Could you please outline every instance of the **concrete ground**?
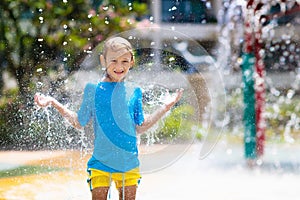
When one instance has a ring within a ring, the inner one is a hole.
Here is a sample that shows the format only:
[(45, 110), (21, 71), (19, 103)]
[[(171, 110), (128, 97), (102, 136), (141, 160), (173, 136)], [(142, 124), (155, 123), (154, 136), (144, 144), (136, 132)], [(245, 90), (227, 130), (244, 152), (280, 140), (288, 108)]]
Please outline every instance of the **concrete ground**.
[[(232, 145), (221, 140), (212, 152), (204, 159), (199, 159), (199, 155), (201, 147), (201, 143), (191, 145), (185, 153), (170, 165), (157, 171), (144, 173), (137, 194), (137, 200), (181, 200), (185, 199), (194, 200), (208, 199), (213, 200), (263, 200), (267, 199), (278, 200), (286, 199), (289, 200), (298, 200), (300, 197), (299, 187), (300, 177), (300, 146), (289, 144), (280, 145), (272, 144), (267, 144), (263, 161), (259, 167), (248, 168), (243, 157), (243, 147), (240, 145)], [(0, 178), (0, 200), (77, 200), (92, 199), (86, 183), (85, 165), (90, 155), (83, 152), (73, 151), (43, 151), (41, 152), (0, 152), (0, 172), (6, 172), (20, 166), (37, 166), (50, 169), (46, 172), (42, 172), (37, 175), (33, 173), (21, 176), (11, 176), (4, 178)], [(112, 189), (111, 199), (117, 199), (116, 191)], [(57, 168), (61, 170), (52, 170)], [(153, 162), (159, 161), (154, 159)]]

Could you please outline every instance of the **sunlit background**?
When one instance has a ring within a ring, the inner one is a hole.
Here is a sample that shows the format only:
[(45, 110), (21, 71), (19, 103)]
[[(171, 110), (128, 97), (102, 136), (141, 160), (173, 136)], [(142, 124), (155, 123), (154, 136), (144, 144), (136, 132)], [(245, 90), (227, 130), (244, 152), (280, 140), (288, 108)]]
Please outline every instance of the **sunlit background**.
[[(53, 96), (72, 110), (77, 110), (81, 100), (82, 90), (87, 82), (97, 82), (103, 72), (98, 59), (104, 40), (113, 35), (123, 36), (133, 43), (137, 65), (130, 71), (127, 81), (140, 85), (144, 93), (145, 112), (149, 113), (164, 102), (166, 94), (171, 94), (179, 87), (186, 89), (183, 98), (155, 127), (139, 137), (141, 164), (143, 175), (137, 196), (139, 200), (168, 199), (290, 199), (299, 199), (298, 185), (300, 178), (299, 84), (300, 80), (300, 2), (296, 0), (287, 1), (279, 0), (178, 0), (130, 1), (124, 0), (102, 1), (84, 0), (70, 1), (38, 0), (34, 1), (14, 0), (3, 0), (0, 6), (0, 74), (0, 199), (6, 200), (25, 199), (87, 199), (92, 198), (86, 183), (86, 163), (93, 148), (93, 133), (88, 126), (84, 132), (73, 129), (53, 108), (39, 109), (33, 102), (33, 95), (37, 92)], [(117, 199), (114, 190), (110, 198)]]

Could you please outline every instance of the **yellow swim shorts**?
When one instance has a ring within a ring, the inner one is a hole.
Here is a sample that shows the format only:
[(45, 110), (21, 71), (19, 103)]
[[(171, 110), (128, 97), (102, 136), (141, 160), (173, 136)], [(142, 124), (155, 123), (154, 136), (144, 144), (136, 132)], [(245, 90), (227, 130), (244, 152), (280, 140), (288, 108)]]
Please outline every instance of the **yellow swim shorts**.
[(112, 181), (114, 181), (116, 185), (117, 188), (123, 187), (123, 182), (125, 186), (129, 186), (138, 185), (141, 178), (140, 171), (139, 173), (139, 168), (135, 168), (131, 170), (123, 173), (113, 173), (107, 172), (100, 170), (94, 169), (90, 169), (88, 170), (89, 174), (88, 181), (91, 191), (93, 188), (102, 187), (108, 187), (110, 186)]

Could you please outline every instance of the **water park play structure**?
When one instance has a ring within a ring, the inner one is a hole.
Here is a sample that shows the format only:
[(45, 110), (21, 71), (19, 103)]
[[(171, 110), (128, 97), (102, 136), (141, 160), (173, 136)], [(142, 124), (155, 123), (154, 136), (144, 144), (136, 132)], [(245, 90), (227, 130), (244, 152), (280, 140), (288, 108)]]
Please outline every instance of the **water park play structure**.
[[(244, 23), (244, 48), (242, 68), (244, 87), (244, 126), (245, 130), (244, 134), (245, 154), (246, 159), (256, 159), (262, 157), (264, 152), (265, 131), (266, 125), (264, 117), (265, 105), (265, 83), (266, 75), (264, 61), (264, 51), (262, 46), (264, 41), (263, 34), (263, 29), (266, 24), (275, 19), (286, 15), (290, 15), (295, 13), (300, 12), (300, 6), (297, 4), (289, 8), (283, 7), (283, 10), (273, 14), (268, 14), (270, 7), (262, 1), (249, 0), (247, 3), (244, 15), (245, 16)], [(285, 1), (280, 1), (284, 4)]]

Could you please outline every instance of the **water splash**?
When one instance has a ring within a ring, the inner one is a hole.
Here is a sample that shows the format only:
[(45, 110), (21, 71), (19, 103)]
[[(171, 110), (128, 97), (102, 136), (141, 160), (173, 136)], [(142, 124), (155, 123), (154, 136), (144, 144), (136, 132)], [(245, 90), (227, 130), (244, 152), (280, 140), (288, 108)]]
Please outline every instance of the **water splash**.
[[(173, 95), (177, 88), (185, 88), (184, 95), (178, 105), (159, 122), (140, 138), (140, 146), (145, 154), (141, 155), (142, 171), (152, 172), (168, 166), (176, 161), (189, 147), (195, 140), (196, 135), (202, 138), (204, 143), (201, 154), (202, 158), (208, 155), (222, 132), (224, 108), (219, 110), (215, 105), (224, 105), (224, 93), (222, 80), (213, 59), (199, 44), (181, 33), (176, 32), (174, 29), (163, 29), (156, 27), (151, 27), (147, 28), (141, 28), (121, 33), (117, 35), (128, 39), (132, 44), (135, 50), (136, 56), (136, 66), (130, 72), (126, 81), (135, 84), (143, 89), (143, 101), (145, 114), (151, 113), (169, 99), (167, 98)], [(97, 83), (103, 71), (99, 65), (98, 56), (101, 48), (96, 47), (90, 55), (82, 62), (81, 69), (75, 76), (76, 85), (67, 84), (69, 89), (78, 93), (82, 91), (87, 82)], [(190, 47), (184, 46), (185, 50), (180, 49), (188, 40)], [(160, 149), (154, 153), (152, 150), (153, 147)], [(166, 152), (170, 153), (169, 157), (165, 159)], [(81, 77), (89, 77), (89, 80)], [(194, 61), (189, 58), (193, 57)], [(189, 52), (185, 51), (189, 48)], [(161, 148), (157, 148), (159, 144)], [(178, 147), (174, 149), (174, 145)], [(148, 163), (151, 159), (152, 163)], [(177, 125), (170, 125), (172, 123)]]

